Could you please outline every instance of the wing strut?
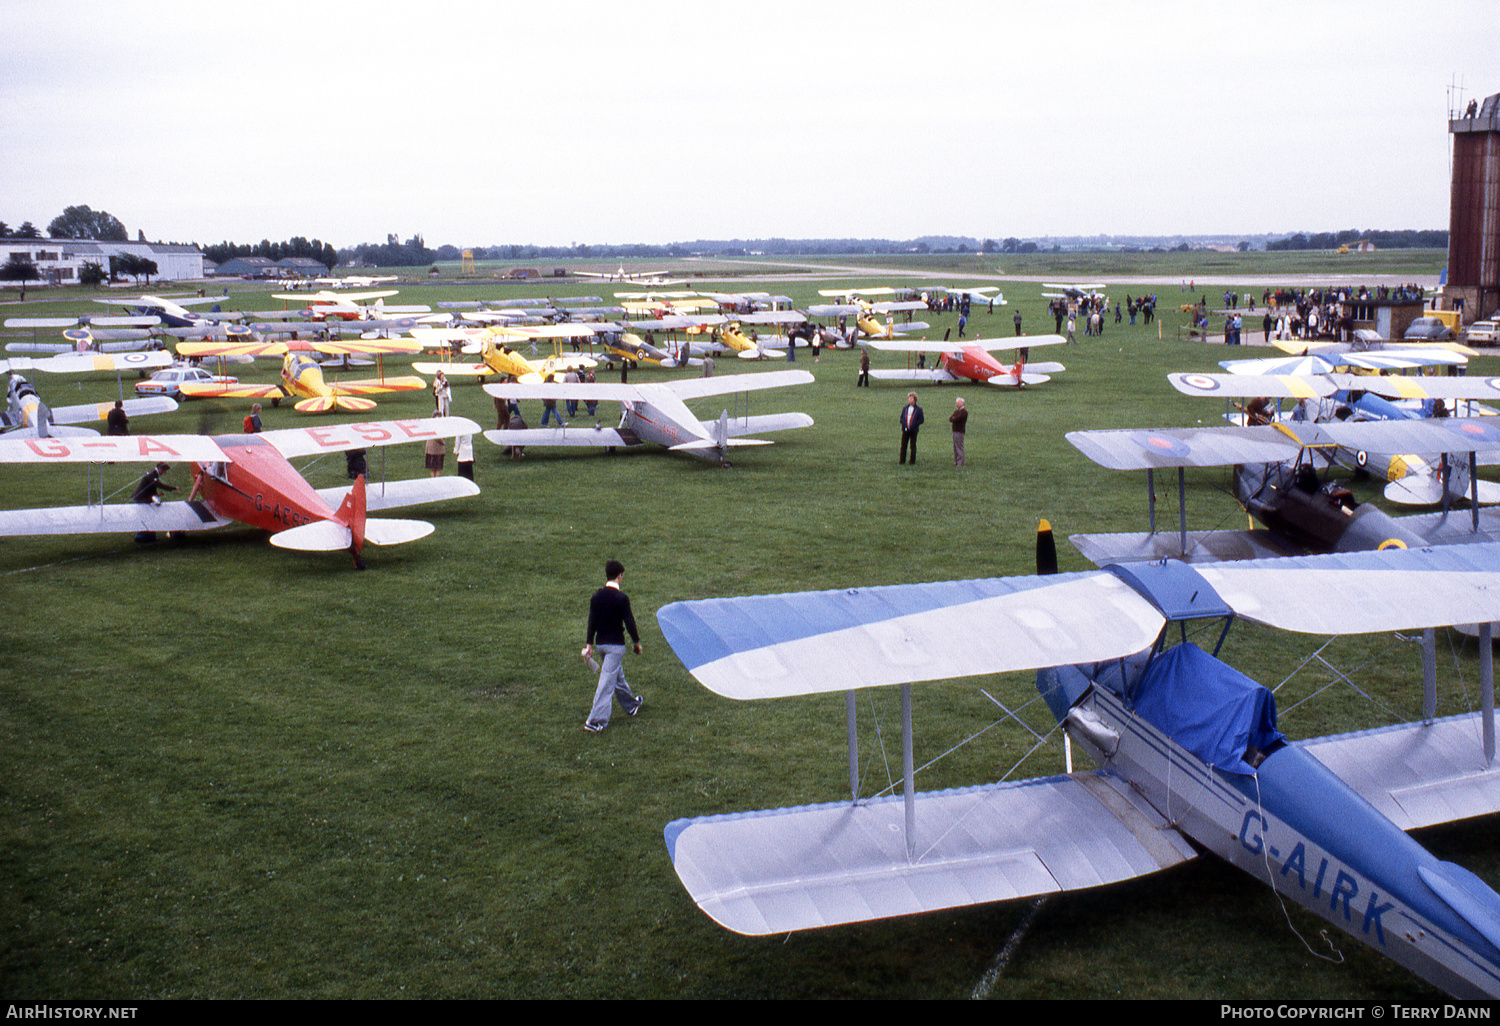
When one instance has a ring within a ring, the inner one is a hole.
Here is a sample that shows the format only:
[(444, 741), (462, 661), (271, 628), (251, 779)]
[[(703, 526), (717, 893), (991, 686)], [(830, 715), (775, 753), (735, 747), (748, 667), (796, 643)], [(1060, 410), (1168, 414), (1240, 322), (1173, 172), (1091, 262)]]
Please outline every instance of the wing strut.
[(857, 802), (859, 797), (859, 761), (857, 726), (857, 693), (853, 689), (846, 691), (846, 720), (848, 739), (848, 764), (851, 793), (851, 801)]
[(1486, 621), (1478, 624), (1478, 638), (1480, 658), (1480, 676), (1484, 751), (1487, 765), (1493, 765), (1495, 750), (1495, 722), (1492, 633), (1494, 623)]
[[(901, 683), (901, 694), (903, 745), (903, 782), (905, 813), (906, 849), (908, 860), (915, 859), (915, 829), (914, 749), (912, 731), (911, 683)], [(1486, 624), (1481, 639), (1482, 643), (1488, 641), (1488, 625)], [(1492, 735), (1490, 735), (1489, 752), (1493, 750)]]

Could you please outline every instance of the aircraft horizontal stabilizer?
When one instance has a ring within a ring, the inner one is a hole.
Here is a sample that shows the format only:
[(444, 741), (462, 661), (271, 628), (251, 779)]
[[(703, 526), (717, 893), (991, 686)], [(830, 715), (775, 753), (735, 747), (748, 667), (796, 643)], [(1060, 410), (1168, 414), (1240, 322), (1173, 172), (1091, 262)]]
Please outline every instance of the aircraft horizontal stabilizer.
[(763, 935), (1091, 887), (1145, 875), (1195, 857), (1194, 848), (1137, 799), (1091, 773), (915, 795), (916, 858), (906, 854), (903, 797), (681, 820), (669, 824), (664, 833), (674, 867), (696, 904), (720, 924), (741, 934)]
[[(998, 374), (986, 380), (986, 384), (998, 387), (1015, 387), (1016, 382), (1013, 376), (1009, 374)], [(1050, 375), (1039, 373), (1033, 373), (1028, 370), (1022, 373), (1022, 383), (1028, 385), (1044, 383), (1050, 381)]]
[[(671, 451), (681, 451), (702, 450), (720, 448), (721, 442), (711, 438), (690, 441), (671, 446)], [(732, 437), (725, 440), (722, 444), (727, 447), (736, 447), (775, 444), (770, 440)]]
[(273, 546), (300, 551), (336, 551), (349, 548), (353, 540), (352, 533), (348, 527), (330, 520), (324, 520), (292, 528), (273, 534), (270, 539)]
[[(728, 434), (732, 437), (754, 434), (767, 431), (789, 430), (814, 426), (814, 419), (805, 413), (791, 412), (792, 413), (758, 415), (727, 419), (726, 425)], [(710, 433), (716, 429), (717, 421), (700, 422), (704, 430)]]
[(423, 521), (400, 519), (375, 518), (365, 520), (365, 542), (383, 546), (401, 544), (417, 540), (430, 534), (435, 530), (433, 525)]
[[(366, 483), (366, 511), (376, 511), (476, 495), (481, 491), (475, 482), (458, 476), (447, 476), (436, 478), (421, 478), (396, 481)], [(318, 490), (318, 494), (332, 507), (337, 508), (342, 504), (352, 485)]]
[[(1383, 493), (1388, 500), (1402, 505), (1429, 506), (1439, 505), (1443, 498), (1443, 486), (1441, 480), (1434, 474), (1408, 476), (1389, 483), (1385, 487)], [(1481, 504), (1500, 504), (1500, 484), (1480, 480), (1477, 484), (1478, 498)], [(1466, 500), (1470, 495), (1466, 488), (1461, 497)]]

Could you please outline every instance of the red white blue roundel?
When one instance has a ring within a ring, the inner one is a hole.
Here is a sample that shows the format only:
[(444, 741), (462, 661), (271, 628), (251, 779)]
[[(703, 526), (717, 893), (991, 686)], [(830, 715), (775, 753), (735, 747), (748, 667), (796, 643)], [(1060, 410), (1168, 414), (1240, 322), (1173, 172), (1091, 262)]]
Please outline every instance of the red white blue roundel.
[(1494, 442), (1500, 439), (1500, 429), (1479, 418), (1450, 418), (1437, 421), (1447, 429), (1470, 441)]
[(141, 352), (128, 352), (120, 355), (119, 359), (124, 363), (128, 364), (143, 363), (148, 361), (153, 354)]
[(1180, 380), (1185, 384), (1192, 388), (1204, 391), (1216, 391), (1221, 387), (1221, 383), (1211, 376), (1196, 374), (1182, 374)]
[(1132, 433), (1131, 439), (1149, 453), (1166, 457), (1186, 458), (1190, 453), (1190, 447), (1179, 439), (1169, 436), (1147, 431)]
[(62, 332), (63, 337), (71, 341), (89, 341), (92, 337), (91, 333), (86, 329), (69, 329)]

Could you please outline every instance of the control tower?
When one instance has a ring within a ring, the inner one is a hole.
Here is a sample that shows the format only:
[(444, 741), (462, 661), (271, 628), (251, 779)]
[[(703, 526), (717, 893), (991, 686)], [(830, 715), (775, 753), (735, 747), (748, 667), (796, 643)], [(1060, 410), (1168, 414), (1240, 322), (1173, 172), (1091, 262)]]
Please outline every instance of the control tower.
[(1465, 111), (1466, 116), (1449, 122), (1453, 148), (1448, 279), (1445, 295), (1450, 302), (1463, 299), (1463, 323), (1488, 317), (1500, 307), (1500, 93)]

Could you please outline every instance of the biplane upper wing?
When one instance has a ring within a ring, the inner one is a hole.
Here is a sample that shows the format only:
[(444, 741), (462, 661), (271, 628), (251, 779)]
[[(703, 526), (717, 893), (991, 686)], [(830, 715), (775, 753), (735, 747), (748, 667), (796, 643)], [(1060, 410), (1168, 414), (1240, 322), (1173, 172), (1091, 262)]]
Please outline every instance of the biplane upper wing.
[(1341, 387), (1327, 376), (1307, 376), (1292, 374), (1227, 374), (1205, 373), (1173, 373), (1168, 375), (1169, 381), (1180, 393), (1196, 396), (1232, 398), (1247, 398), (1263, 396), (1271, 398), (1323, 398), (1331, 395)]
[(1034, 336), (1019, 336), (1003, 338), (948, 341), (913, 340), (870, 338), (861, 343), (882, 350), (909, 352), (944, 352), (955, 353), (974, 348), (992, 352), (1061, 344), (1067, 341), (1062, 335), (1038, 335)]
[(254, 436), (273, 446), (287, 459), (324, 453), (384, 446), (480, 433), (480, 425), (463, 416), (419, 419), (323, 425), (313, 427), (269, 430)]
[[(1089, 886), (1151, 872), (1193, 856), (1182, 838), (1099, 773), (914, 795), (911, 821), (900, 798), (675, 820), (664, 833), (675, 867), (694, 900), (717, 921), (740, 932), (762, 934), (864, 920)], [(664, 637), (695, 678), (714, 691), (737, 699), (845, 690), (1114, 658), (1149, 646), (1165, 621), (1155, 602), (1120, 577), (1102, 572), (679, 602), (657, 611)], [(1486, 545), (1453, 559), (1434, 549), (1289, 558), (1258, 565), (1204, 568), (1169, 594), (1175, 613), (1226, 611), (1297, 630), (1371, 631), (1435, 626), (1456, 615), (1489, 619), (1500, 610), (1500, 551)], [(1416, 587), (1452, 595), (1430, 606), (1410, 601)]]
[(1298, 444), (1297, 437), (1271, 424), (1262, 426), (1159, 429), (1107, 429), (1071, 432), (1066, 435), (1067, 440), (1097, 464), (1114, 470), (1136, 470), (1153, 468), (1231, 466), (1236, 464), (1280, 462), (1297, 456)]
[(0, 463), (130, 462), (230, 462), (230, 458), (211, 437), (197, 435), (149, 435), (115, 436), (86, 435), (78, 437), (58, 437), (11, 439), (0, 439)]

